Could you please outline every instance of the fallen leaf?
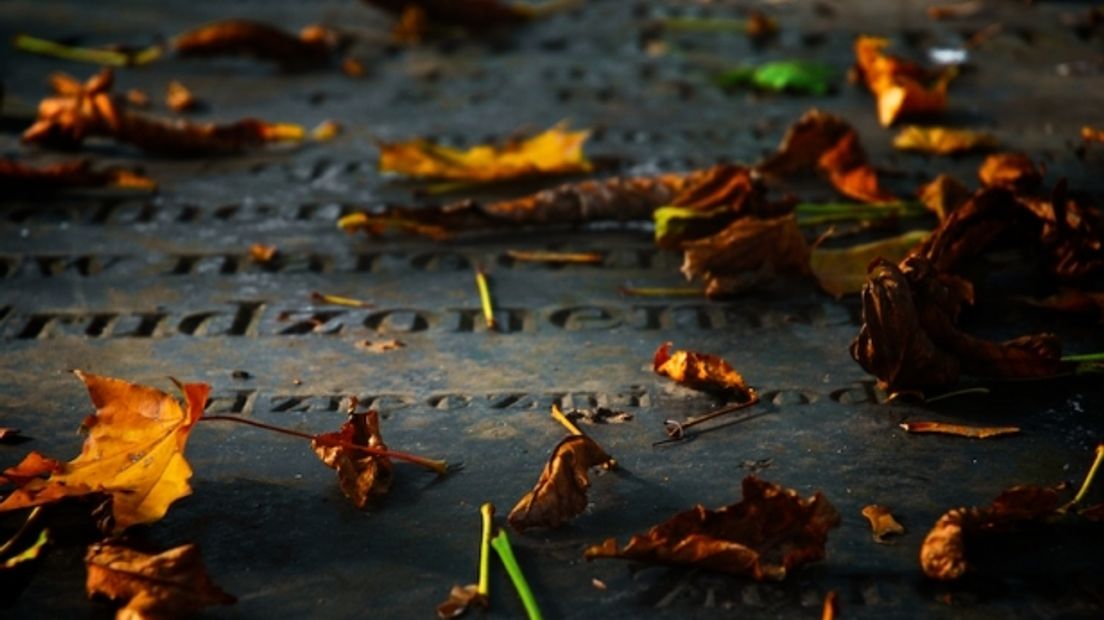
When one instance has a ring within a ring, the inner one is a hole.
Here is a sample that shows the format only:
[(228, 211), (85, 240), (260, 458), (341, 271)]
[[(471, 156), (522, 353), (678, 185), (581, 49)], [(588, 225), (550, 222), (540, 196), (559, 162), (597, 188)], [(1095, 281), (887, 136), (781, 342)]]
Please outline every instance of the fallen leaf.
[(126, 102), (129, 106), (142, 109), (150, 107), (151, 103), (149, 96), (145, 92), (135, 88), (133, 88), (128, 90), (125, 96)]
[(351, 413), (338, 432), (321, 434), (312, 441), (312, 449), (326, 465), (336, 470), (342, 491), (358, 509), (364, 509), (372, 498), (385, 495), (390, 488), (393, 478), (393, 465), (390, 458), (357, 451), (341, 445), (333, 445), (337, 442), (386, 450), (379, 428), (378, 413), (374, 410), (362, 413)]
[(618, 424), (628, 422), (634, 418), (633, 414), (625, 411), (614, 410), (604, 407), (597, 407), (592, 409), (572, 409), (564, 414), (570, 421), (580, 421), (586, 424)]
[(229, 19), (211, 23), (183, 33), (173, 38), (171, 46), (180, 57), (202, 57), (236, 55), (244, 55), (276, 62), (285, 70), (293, 71), (319, 66), (327, 62), (340, 43), (337, 33), (320, 25), (307, 26), (296, 36), (267, 23), (243, 19)]
[(511, 141), (501, 146), (481, 145), (464, 150), (441, 146), (422, 139), (405, 142), (380, 144), (379, 170), (416, 178), (477, 182), (485, 182), (533, 176), (556, 175), (591, 171), (592, 166), (583, 153), (583, 144), (589, 135), (588, 131), (568, 131), (562, 126), (557, 126), (530, 138)]
[(608, 466), (612, 460), (598, 444), (585, 435), (572, 435), (565, 438), (555, 447), (534, 488), (521, 498), (511, 511), (507, 520), (514, 529), (521, 531), (533, 527), (556, 528), (584, 511), (587, 504), (587, 491), (590, 485), (588, 472), (591, 467)]
[(948, 155), (973, 151), (995, 148), (997, 144), (995, 137), (989, 133), (970, 130), (944, 127), (932, 127), (906, 126), (898, 133), (893, 142), (893, 146), (899, 150), (914, 151), (938, 155)]
[(452, 233), (444, 227), (401, 217), (391, 216), (375, 216), (364, 213), (353, 213), (340, 218), (337, 223), (338, 227), (344, 231), (351, 234), (362, 230), (372, 237), (381, 237), (390, 229), (396, 229), (415, 234), (439, 241), (449, 238)]
[(477, 584), (462, 585), (455, 585), (451, 588), (448, 599), (437, 606), (436, 611), (437, 617), (443, 620), (461, 617), (470, 607), (485, 607), (487, 603), (487, 597), (480, 593)]
[(879, 122), (884, 126), (889, 126), (901, 118), (941, 113), (946, 109), (948, 84), (955, 74), (955, 69), (949, 69), (934, 76), (913, 63), (884, 53), (884, 49), (889, 46), (889, 40), (880, 37), (860, 36), (855, 42), (855, 53), (858, 68), (867, 87), (876, 96)]
[(831, 590), (825, 597), (822, 608), (822, 615), (821, 620), (834, 620), (839, 614), (838, 608), (839, 608), (838, 596), (836, 590)]
[(887, 536), (894, 535), (901, 535), (905, 533), (904, 527), (897, 522), (887, 507), (875, 504), (866, 506), (862, 510), (862, 515), (869, 521), (875, 541), (879, 543), (885, 543)]
[(112, 542), (105, 541), (90, 546), (85, 557), (87, 569), (86, 591), (90, 597), (100, 595), (125, 605), (116, 614), (116, 620), (135, 620), (177, 617), (213, 605), (231, 605), (237, 600), (219, 588), (209, 577), (197, 547), (193, 544), (183, 545), (155, 555), (148, 555)]
[(314, 140), (319, 141), (328, 141), (334, 139), (342, 132), (343, 128), (341, 124), (332, 120), (325, 120), (311, 130), (311, 135)]
[(0, 564), (0, 571), (9, 570), (38, 559), (46, 545), (50, 543), (50, 533), (49, 529), (43, 529), (39, 534), (35, 541), (27, 548), (3, 560)]
[(671, 352), (672, 342), (665, 342), (656, 349), (653, 358), (653, 369), (656, 373), (669, 378), (679, 384), (693, 389), (717, 393), (738, 395), (745, 399), (751, 399), (753, 392), (746, 384), (742, 376), (726, 361), (719, 356), (682, 350)]
[(779, 177), (810, 171), (815, 169), (826, 175), (833, 186), (844, 195), (864, 202), (877, 203), (896, 202), (896, 197), (879, 186), (875, 170), (868, 164), (866, 155), (859, 142), (857, 133), (848, 123), (838, 116), (812, 109), (805, 113), (799, 120), (789, 127), (775, 153), (757, 165), (756, 170), (763, 174)]
[[(177, 384), (185, 396), (186, 408), (182, 408), (178, 401), (160, 390), (115, 379), (74, 371), (86, 386), (97, 411), (83, 422), (88, 434), (79, 457), (63, 465), (46, 479), (35, 478), (24, 483), (0, 503), (0, 512), (8, 511), (51, 503), (67, 497), (104, 493), (111, 495), (115, 532), (131, 526), (160, 520), (173, 502), (192, 493), (188, 483), (192, 471), (183, 454), (187, 438), (195, 423), (202, 415), (211, 388), (206, 384)], [(17, 469), (34, 462), (39, 470), (47, 466), (40, 455), (32, 452)]]
[(1080, 134), (1083, 141), (1092, 142), (1104, 143), (1104, 129), (1097, 129), (1090, 126), (1082, 126)]
[(1020, 433), (1020, 427), (984, 427), (953, 424), (931, 421), (920, 421), (918, 422), (906, 422), (899, 425), (903, 430), (912, 433), (935, 433), (982, 439), (1005, 436)]
[(52, 191), (65, 188), (84, 187), (114, 187), (149, 190), (157, 189), (156, 181), (132, 171), (116, 167), (110, 167), (103, 170), (93, 170), (89, 160), (80, 160), (57, 163), (41, 167), (37, 167), (8, 159), (0, 159), (0, 186), (12, 191)]
[(815, 248), (810, 252), (809, 265), (811, 270), (821, 288), (836, 298), (840, 298), (847, 294), (860, 293), (866, 280), (867, 267), (874, 259), (882, 258), (895, 262), (905, 258), (911, 250), (930, 236), (930, 231), (914, 230), (893, 237), (840, 249), (827, 249)]
[(971, 193), (963, 184), (947, 174), (940, 174), (930, 182), (921, 187), (918, 193), (921, 202), (926, 208), (937, 216), (940, 222), (944, 221), (957, 209), (970, 199)]
[(778, 274), (804, 274), (809, 272), (809, 250), (795, 218), (792, 214), (767, 219), (751, 216), (739, 218), (714, 235), (684, 243), (684, 257), (681, 271), (689, 280), (699, 276), (706, 281), (706, 295), (710, 297), (729, 295), (769, 280)]
[(1061, 492), (1065, 489), (1064, 485), (1049, 487), (1026, 485), (1009, 488), (997, 497), (990, 506), (977, 508), (955, 508), (941, 516), (926, 537), (921, 547), (920, 561), (923, 571), (928, 577), (941, 580), (953, 580), (965, 575), (969, 565), (967, 561), (967, 538), (1013, 532), (1026, 525), (1045, 522), (1058, 516)]
[(356, 344), (357, 348), (364, 350), (371, 353), (382, 353), (399, 349), (407, 346), (402, 341), (395, 339), (390, 339), (386, 340), (366, 340), (360, 341)]
[(53, 474), (61, 474), (65, 469), (61, 462), (49, 458), (36, 451), (32, 451), (16, 466), (5, 469), (0, 476), (0, 484), (10, 484), (16, 486), (22, 486), (37, 478)]
[(458, 25), (471, 30), (479, 30), (519, 24), (541, 15), (540, 5), (509, 4), (494, 0), (467, 0), (461, 4), (450, 0), (362, 0), (367, 4), (400, 16), (410, 6), (416, 6), (423, 10), (427, 18), (432, 22)]
[(200, 102), (184, 84), (176, 80), (172, 80), (167, 87), (166, 100), (167, 106), (174, 111), (179, 112), (193, 111), (200, 106)]
[(270, 264), (276, 259), (278, 252), (277, 246), (273, 245), (255, 243), (250, 245), (249, 253), (250, 259), (254, 262), (260, 264)]
[(835, 74), (833, 68), (822, 63), (799, 60), (769, 62), (753, 67), (741, 67), (723, 72), (714, 79), (721, 87), (750, 86), (760, 90), (775, 92), (788, 92), (818, 95), (827, 95), (831, 89), (831, 82)]
[(1030, 159), (1025, 155), (1017, 153), (998, 153), (987, 157), (979, 169), (979, 177), (982, 183), (986, 186), (1025, 190), (1033, 189), (1042, 181), (1042, 174)]
[(12, 441), (18, 438), (21, 432), (17, 429), (8, 427), (0, 427), (0, 442), (7, 442)]
[(898, 266), (886, 260), (878, 260), (871, 264), (862, 293), (862, 326), (850, 349), (852, 357), (891, 391), (920, 390), (933, 387), (955, 385), (962, 374), (992, 378), (1037, 378), (1058, 375), (1066, 366), (1061, 359), (1059, 342), (1053, 334), (1038, 334), (998, 343), (974, 337), (961, 331), (955, 324), (961, 307), (973, 299), (972, 285), (954, 276), (937, 272), (930, 261), (920, 256), (909, 256)]
[(125, 100), (110, 95), (114, 75), (109, 68), (87, 80), (77, 94), (46, 98), (40, 103), (36, 122), (22, 134), (23, 142), (58, 148), (76, 148), (87, 138), (97, 136), (108, 137), (150, 152), (190, 156), (232, 153), (260, 146), (268, 142), (298, 140), (303, 137), (303, 128), (297, 125), (269, 123), (256, 119), (244, 119), (231, 124), (198, 123), (149, 117), (127, 109)]
[(738, 503), (715, 510), (709, 510), (700, 505), (678, 514), (640, 535), (634, 535), (624, 547), (619, 549), (616, 540), (612, 538), (585, 550), (585, 558), (615, 558), (685, 565), (743, 575), (762, 581), (782, 580), (797, 567), (824, 558), (828, 531), (840, 524), (840, 516), (820, 491), (808, 499), (802, 499), (795, 491), (749, 476), (743, 479), (743, 499)]

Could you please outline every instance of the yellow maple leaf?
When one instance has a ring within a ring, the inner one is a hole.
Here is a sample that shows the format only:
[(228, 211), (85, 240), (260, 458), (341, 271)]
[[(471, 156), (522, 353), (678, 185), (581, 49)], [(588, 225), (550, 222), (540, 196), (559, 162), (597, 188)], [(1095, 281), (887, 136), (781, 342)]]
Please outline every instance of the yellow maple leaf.
[(381, 144), (379, 166), (380, 172), (392, 172), (412, 177), (458, 181), (485, 182), (531, 176), (554, 175), (590, 171), (592, 166), (583, 153), (583, 144), (589, 136), (589, 131), (567, 131), (563, 125), (559, 125), (526, 139), (510, 141), (502, 145), (478, 145), (466, 150), (442, 146), (424, 139)]
[(65, 498), (100, 493), (111, 494), (116, 531), (122, 530), (132, 525), (153, 522), (163, 517), (171, 503), (191, 493), (188, 481), (193, 472), (182, 454), (190, 431), (203, 412), (210, 390), (207, 384), (177, 384), (185, 395), (186, 409), (174, 398), (157, 389), (112, 378), (88, 374), (78, 370), (74, 373), (84, 382), (97, 411), (83, 422), (89, 433), (78, 458), (62, 465), (47, 478), (33, 478), (10, 494), (0, 505), (1, 512), (51, 503)]

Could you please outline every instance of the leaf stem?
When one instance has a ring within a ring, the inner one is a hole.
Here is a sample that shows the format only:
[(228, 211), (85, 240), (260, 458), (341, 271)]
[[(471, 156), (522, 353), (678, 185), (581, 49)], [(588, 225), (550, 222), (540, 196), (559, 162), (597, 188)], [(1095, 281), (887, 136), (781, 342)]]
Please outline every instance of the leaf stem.
[(12, 46), (21, 51), (73, 61), (120, 67), (147, 63), (161, 56), (161, 47), (154, 46), (135, 52), (125, 52), (103, 49), (75, 47), (24, 34), (19, 34), (13, 39)]
[(1079, 490), (1073, 499), (1059, 509), (1059, 512), (1066, 512), (1081, 502), (1087, 494), (1095, 477), (1104, 461), (1104, 442), (1096, 446), (1094, 460)]
[(479, 294), (482, 310), (486, 325), (489, 330), (495, 330), (497, 327), (487, 278), (482, 266), (477, 266), (475, 272), (475, 278)]
[(542, 616), (534, 596), (514, 555), (505, 530), (503, 528), (491, 541), (491, 546), (495, 549), (523, 603), (529, 620), (541, 620)]
[(363, 446), (347, 442), (330, 439), (282, 427), (272, 425), (241, 417), (225, 415), (201, 416), (199, 421), (227, 421), (252, 426), (270, 431), (317, 442), (323, 445), (336, 446), (377, 456), (392, 458), (420, 465), (437, 473), (443, 475), (448, 472), (448, 465), (446, 461), (428, 458), (400, 451)]
[(489, 596), (489, 578), (490, 548), (493, 526), (494, 505), (487, 501), (480, 508), (482, 528), (481, 535), (477, 592), (485, 599)]
[(848, 203), (800, 203), (795, 207), (795, 211), (799, 225), (806, 226), (841, 221), (868, 220), (877, 220), (895, 217), (914, 217), (924, 215), (926, 211), (922, 204), (915, 202), (900, 202), (898, 203), (870, 204)]
[(636, 297), (699, 297), (704, 295), (704, 289), (696, 287), (642, 287), (620, 286), (617, 291), (623, 296)]
[(37, 506), (30, 511), (27, 518), (19, 530), (2, 545), (0, 545), (0, 559), (10, 553), (15, 546), (23, 536), (35, 526), (41, 518), (42, 514), (43, 506)]
[(560, 409), (557, 404), (553, 403), (551, 407), (551, 417), (565, 427), (569, 433), (576, 436), (580, 436), (584, 434)]

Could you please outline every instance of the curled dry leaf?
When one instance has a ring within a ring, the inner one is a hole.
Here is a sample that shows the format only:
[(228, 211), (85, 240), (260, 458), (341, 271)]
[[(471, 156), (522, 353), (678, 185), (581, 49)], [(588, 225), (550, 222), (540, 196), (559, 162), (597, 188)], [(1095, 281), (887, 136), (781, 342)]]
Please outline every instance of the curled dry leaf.
[(970, 336), (955, 325), (961, 305), (972, 302), (972, 286), (964, 280), (937, 272), (930, 261), (920, 256), (910, 256), (898, 266), (884, 259), (872, 263), (862, 293), (862, 328), (850, 348), (852, 357), (891, 391), (915, 390), (955, 384), (963, 373), (980, 377), (1003, 378), (1037, 378), (1057, 375), (1067, 367), (1061, 360), (1060, 345), (1054, 334), (1040, 334), (1022, 337), (1000, 344)]
[(340, 135), (343, 130), (343, 126), (335, 120), (325, 120), (311, 130), (311, 137), (317, 141), (328, 141), (333, 139)]
[(926, 208), (937, 216), (940, 222), (946, 221), (949, 215), (969, 200), (971, 196), (970, 191), (959, 181), (947, 174), (940, 174), (934, 179), (920, 188), (918, 194), (920, 201)]
[(924, 573), (929, 577), (941, 580), (952, 580), (960, 578), (968, 569), (967, 556), (967, 538), (1011, 532), (1028, 524), (1045, 522), (1059, 516), (1060, 497), (1065, 485), (1050, 487), (1026, 485), (1009, 488), (997, 497), (990, 506), (977, 508), (955, 508), (941, 516), (926, 537), (920, 550), (920, 562)]
[(519, 500), (508, 516), (508, 521), (518, 532), (533, 527), (555, 528), (585, 511), (587, 502), (587, 491), (590, 485), (588, 472), (591, 467), (606, 466), (613, 460), (598, 444), (585, 435), (572, 435), (564, 439), (555, 447), (534, 488)]
[(874, 540), (879, 543), (884, 543), (889, 535), (901, 535), (905, 533), (905, 529), (901, 524), (897, 522), (888, 508), (881, 505), (874, 504), (863, 507), (862, 514), (869, 522), (872, 530)]
[(486, 606), (486, 596), (480, 592), (477, 584), (460, 585), (456, 584), (451, 588), (448, 599), (437, 606), (436, 611), (437, 617), (443, 620), (461, 617), (469, 608)]
[(61, 462), (49, 458), (36, 451), (31, 451), (18, 465), (5, 469), (0, 476), (0, 485), (10, 484), (16, 486), (22, 486), (34, 479), (55, 474), (61, 474), (65, 469)]
[(338, 432), (321, 434), (312, 439), (312, 449), (326, 465), (336, 470), (342, 491), (357, 508), (364, 509), (372, 498), (386, 495), (393, 481), (393, 465), (390, 458), (358, 451), (338, 444), (342, 443), (386, 450), (379, 428), (378, 413), (374, 410), (362, 413), (351, 413)]
[(726, 361), (719, 356), (682, 350), (671, 352), (672, 342), (665, 342), (656, 349), (653, 358), (653, 369), (656, 373), (669, 378), (679, 384), (693, 389), (728, 395), (738, 395), (745, 399), (752, 398), (753, 391), (746, 384), (742, 376)]
[(230, 19), (215, 22), (183, 33), (173, 39), (172, 48), (182, 57), (238, 55), (244, 55), (276, 62), (285, 70), (300, 70), (324, 64), (339, 45), (339, 37), (336, 32), (318, 25), (307, 26), (296, 36), (267, 23), (242, 19)]
[(156, 189), (156, 182), (138, 173), (121, 168), (113, 167), (102, 170), (93, 170), (90, 161), (82, 160), (63, 162), (37, 167), (8, 159), (0, 159), (0, 187), (10, 190), (21, 191), (52, 191), (65, 188), (84, 187), (115, 187), (148, 190)]
[(999, 153), (988, 156), (984, 161), (979, 169), (979, 177), (984, 186), (997, 187), (1003, 187), (1015, 190), (1029, 190), (1039, 185), (1042, 179), (1042, 174), (1028, 156), (1018, 153)]
[(110, 69), (106, 69), (78, 88), (78, 93), (46, 98), (39, 104), (37, 120), (22, 136), (24, 142), (59, 148), (73, 148), (79, 146), (87, 137), (104, 136), (152, 152), (190, 156), (232, 153), (260, 146), (267, 142), (302, 139), (303, 129), (296, 125), (268, 123), (257, 119), (244, 119), (231, 124), (197, 123), (148, 117), (129, 110), (124, 99), (110, 95), (113, 75)]
[(920, 421), (918, 422), (906, 422), (899, 425), (904, 431), (912, 433), (934, 433), (981, 439), (1005, 436), (1020, 433), (1020, 427), (984, 427), (953, 424), (931, 421)]
[(808, 499), (801, 498), (796, 491), (749, 476), (743, 479), (743, 500), (714, 511), (700, 505), (674, 516), (643, 534), (633, 536), (624, 547), (618, 548), (617, 541), (612, 538), (586, 549), (585, 558), (616, 558), (686, 565), (743, 575), (762, 581), (782, 580), (795, 568), (824, 558), (828, 532), (840, 524), (839, 514), (820, 491)]
[(168, 107), (174, 111), (181, 112), (193, 111), (200, 106), (200, 102), (186, 86), (181, 81), (173, 80), (168, 84), (166, 95), (166, 102)]
[(568, 131), (562, 126), (557, 126), (530, 138), (511, 141), (501, 146), (479, 145), (466, 150), (461, 150), (443, 146), (421, 139), (405, 142), (380, 144), (379, 170), (417, 178), (438, 179), (458, 181), (484, 182), (533, 176), (555, 175), (590, 171), (592, 167), (583, 152), (583, 144), (589, 135), (588, 131)]
[(684, 244), (684, 257), (681, 271), (689, 280), (699, 276), (706, 281), (706, 295), (710, 297), (729, 295), (769, 280), (779, 273), (804, 274), (809, 272), (809, 250), (793, 213), (771, 218), (762, 218), (751, 216), (739, 218), (712, 236), (704, 237)]
[(881, 258), (895, 262), (904, 259), (913, 248), (927, 239), (931, 232), (922, 230), (913, 230), (894, 237), (840, 249), (826, 249), (816, 248), (811, 251), (809, 262), (810, 268), (822, 289), (837, 298), (848, 294), (860, 292), (866, 280), (867, 267), (873, 260)]
[(937, 155), (948, 155), (965, 152), (995, 148), (997, 143), (995, 137), (989, 133), (970, 130), (945, 127), (930, 127), (908, 126), (903, 128), (894, 139), (893, 146), (899, 150), (916, 151)]
[(875, 170), (868, 164), (866, 155), (859, 142), (857, 133), (848, 123), (838, 116), (812, 109), (807, 112), (788, 129), (775, 153), (756, 166), (756, 170), (764, 174), (775, 176), (783, 176), (810, 171), (814, 169), (826, 175), (833, 186), (844, 195), (863, 202), (876, 203), (894, 202), (897, 198), (879, 186)]
[(85, 557), (87, 571), (86, 591), (90, 597), (99, 595), (124, 604), (116, 614), (116, 620), (136, 620), (177, 617), (209, 606), (234, 604), (236, 599), (219, 588), (208, 575), (197, 547), (193, 544), (180, 546), (155, 555), (145, 554), (115, 543), (105, 541), (90, 546)]
[(879, 122), (884, 126), (890, 126), (900, 118), (936, 114), (945, 111), (947, 100), (947, 86), (956, 73), (953, 69), (934, 75), (911, 62), (884, 53), (884, 49), (889, 46), (889, 40), (880, 37), (860, 36), (855, 42), (855, 53), (858, 67), (865, 85), (876, 96)]
[[(101, 493), (110, 494), (116, 532), (131, 526), (160, 520), (173, 502), (191, 493), (188, 483), (192, 471), (183, 454), (190, 431), (203, 412), (211, 388), (206, 384), (178, 384), (185, 397), (186, 407), (160, 390), (115, 379), (74, 371), (86, 386), (97, 411), (82, 423), (89, 432), (81, 453), (75, 460), (59, 465), (33, 452), (15, 469), (50, 473), (47, 479), (36, 477), (24, 481), (0, 505), (0, 512), (47, 504), (66, 498)], [(8, 470), (5, 475), (10, 481), (17, 481)]]

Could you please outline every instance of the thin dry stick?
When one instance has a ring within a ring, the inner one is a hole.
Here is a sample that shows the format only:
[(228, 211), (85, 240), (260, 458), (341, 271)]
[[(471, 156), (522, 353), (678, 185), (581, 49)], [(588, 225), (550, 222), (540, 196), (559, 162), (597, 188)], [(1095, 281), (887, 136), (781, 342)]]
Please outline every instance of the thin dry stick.
[(551, 407), (551, 417), (565, 427), (569, 433), (576, 436), (580, 436), (584, 434), (560, 409), (554, 402)]
[(726, 414), (748, 408), (760, 402), (757, 392), (752, 392), (750, 400), (742, 403), (725, 406), (703, 415), (681, 423), (675, 420), (668, 419), (664, 421), (668, 438), (670, 439), (658, 442), (652, 445), (657, 445), (680, 440), (685, 437), (685, 429), (693, 427)]

